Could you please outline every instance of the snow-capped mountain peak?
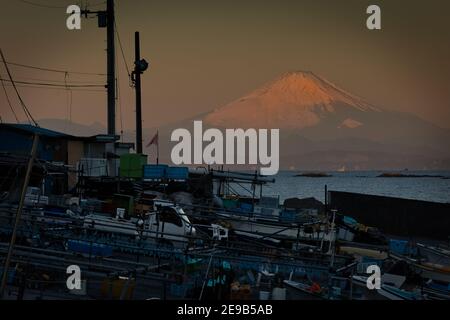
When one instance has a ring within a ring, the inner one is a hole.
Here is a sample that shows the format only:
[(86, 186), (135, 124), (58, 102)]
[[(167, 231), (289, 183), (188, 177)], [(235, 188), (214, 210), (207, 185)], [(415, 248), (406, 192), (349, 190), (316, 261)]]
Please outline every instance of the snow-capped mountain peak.
[(327, 114), (339, 112), (342, 108), (362, 112), (379, 110), (360, 98), (345, 91), (310, 71), (297, 71), (295, 72), (288, 72), (243, 97), (215, 110), (206, 116), (205, 120), (208, 124), (221, 127), (238, 127), (281, 128), (303, 128), (313, 126), (320, 122), (320, 119), (327, 116)]

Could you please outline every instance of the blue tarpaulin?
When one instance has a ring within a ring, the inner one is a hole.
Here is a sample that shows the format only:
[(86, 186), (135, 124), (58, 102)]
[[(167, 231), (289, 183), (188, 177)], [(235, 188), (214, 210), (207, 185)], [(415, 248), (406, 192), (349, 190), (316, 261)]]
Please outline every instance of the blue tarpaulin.
[(168, 165), (144, 165), (143, 176), (144, 179), (161, 179), (165, 178)]
[(176, 180), (186, 180), (188, 177), (189, 172), (187, 167), (168, 167), (166, 171), (166, 178)]
[(389, 250), (394, 253), (402, 255), (408, 255), (413, 254), (416, 252), (414, 251), (406, 240), (402, 240), (390, 239), (389, 244)]

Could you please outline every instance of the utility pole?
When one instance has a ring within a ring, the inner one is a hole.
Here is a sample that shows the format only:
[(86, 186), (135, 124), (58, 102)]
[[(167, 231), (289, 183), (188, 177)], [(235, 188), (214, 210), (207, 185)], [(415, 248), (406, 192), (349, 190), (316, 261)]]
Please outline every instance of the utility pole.
[(115, 33), (114, 26), (115, 28), (114, 15), (114, 0), (107, 0), (107, 67), (107, 111), (108, 115), (107, 117), (108, 135), (115, 135), (115, 97), (116, 99), (115, 86)]
[[(107, 91), (107, 134), (112, 136), (116, 135), (115, 121), (116, 93), (115, 59), (115, 23), (114, 0), (106, 0), (106, 11), (104, 10), (97, 11), (83, 10), (81, 12), (86, 18), (90, 15), (97, 15), (98, 19), (98, 28), (106, 28), (107, 38), (107, 81), (106, 85)], [(115, 176), (117, 167), (115, 159), (108, 159), (108, 167), (109, 173), (113, 176)], [(106, 153), (115, 153), (115, 142), (106, 144)]]
[(107, 28), (107, 82), (106, 86), (107, 90), (107, 133), (110, 135), (115, 135), (115, 104), (116, 94), (115, 71), (115, 23), (114, 0), (107, 0), (106, 4), (107, 6), (106, 11), (102, 10), (98, 11), (82, 10), (81, 13), (87, 18), (88, 15), (97, 15), (98, 19), (98, 28)]
[(142, 120), (141, 99), (141, 72), (138, 68), (139, 63), (140, 59), (140, 43), (139, 32), (135, 32), (135, 83), (136, 105), (136, 151), (138, 154), (142, 154)]
[(24, 203), (25, 196), (28, 186), (31, 173), (36, 156), (37, 148), (39, 140), (39, 136), (35, 133), (33, 140), (30, 159), (29, 159), (26, 173), (20, 199), (18, 208), (16, 213), (16, 217), (12, 233), (7, 255), (4, 266), (3, 272), (0, 289), (0, 298), (3, 298), (3, 296), (7, 281), (7, 276), (10, 263), (15, 243), (17, 231), (21, 216)]
[(132, 80), (134, 84), (135, 88), (136, 100), (136, 150), (137, 154), (142, 154), (142, 117), (141, 94), (141, 74), (148, 68), (148, 64), (146, 60), (140, 58), (140, 41), (139, 32), (135, 31), (135, 66), (134, 70), (132, 74)]

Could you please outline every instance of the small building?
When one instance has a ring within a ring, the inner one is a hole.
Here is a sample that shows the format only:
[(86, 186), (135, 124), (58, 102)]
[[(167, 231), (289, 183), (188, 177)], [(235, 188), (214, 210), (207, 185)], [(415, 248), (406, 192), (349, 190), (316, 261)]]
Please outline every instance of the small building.
[(46, 174), (44, 184), (37, 187), (43, 187), (46, 193), (61, 194), (65, 193), (76, 186), (79, 175), (88, 176), (105, 176), (114, 177), (118, 175), (120, 155), (127, 153), (134, 147), (133, 143), (118, 142), (120, 136), (102, 134), (86, 137), (75, 136), (27, 124), (8, 124), (2, 123), (0, 127), (0, 156), (10, 160), (0, 162), (0, 177), (7, 177), (7, 173), (11, 171), (14, 164), (13, 157), (19, 157), (25, 165), (25, 160), (30, 154), (34, 134), (39, 135), (39, 142), (37, 150), (37, 158), (39, 163), (46, 166), (59, 169), (57, 174)]
[(59, 132), (27, 124), (0, 124), (0, 152), (25, 156), (29, 156), (31, 150), (34, 134), (38, 134), (40, 138), (37, 150), (37, 158), (42, 160), (54, 162), (67, 162), (67, 141), (73, 137), (64, 133)]

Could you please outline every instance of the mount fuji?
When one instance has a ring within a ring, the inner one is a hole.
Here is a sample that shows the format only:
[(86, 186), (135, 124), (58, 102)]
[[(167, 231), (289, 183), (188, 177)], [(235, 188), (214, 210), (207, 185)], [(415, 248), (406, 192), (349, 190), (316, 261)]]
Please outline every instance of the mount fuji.
[(450, 152), (448, 146), (450, 139), (450, 130), (440, 128), (412, 114), (388, 111), (376, 106), (309, 71), (298, 71), (286, 73), (250, 93), (203, 116), (203, 122), (208, 126), (222, 128), (280, 128), (280, 164), (286, 168), (336, 170), (343, 168), (357, 170), (380, 169), (450, 169)]
[(330, 116), (342, 118), (341, 127), (353, 128), (364, 125), (351, 117), (357, 116), (366, 112), (375, 113), (381, 110), (357, 97), (339, 88), (333, 84), (311, 72), (289, 72), (245, 96), (213, 111), (205, 117), (205, 121), (213, 126), (224, 127), (236, 126), (243, 127), (301, 129), (316, 126), (324, 119)]

